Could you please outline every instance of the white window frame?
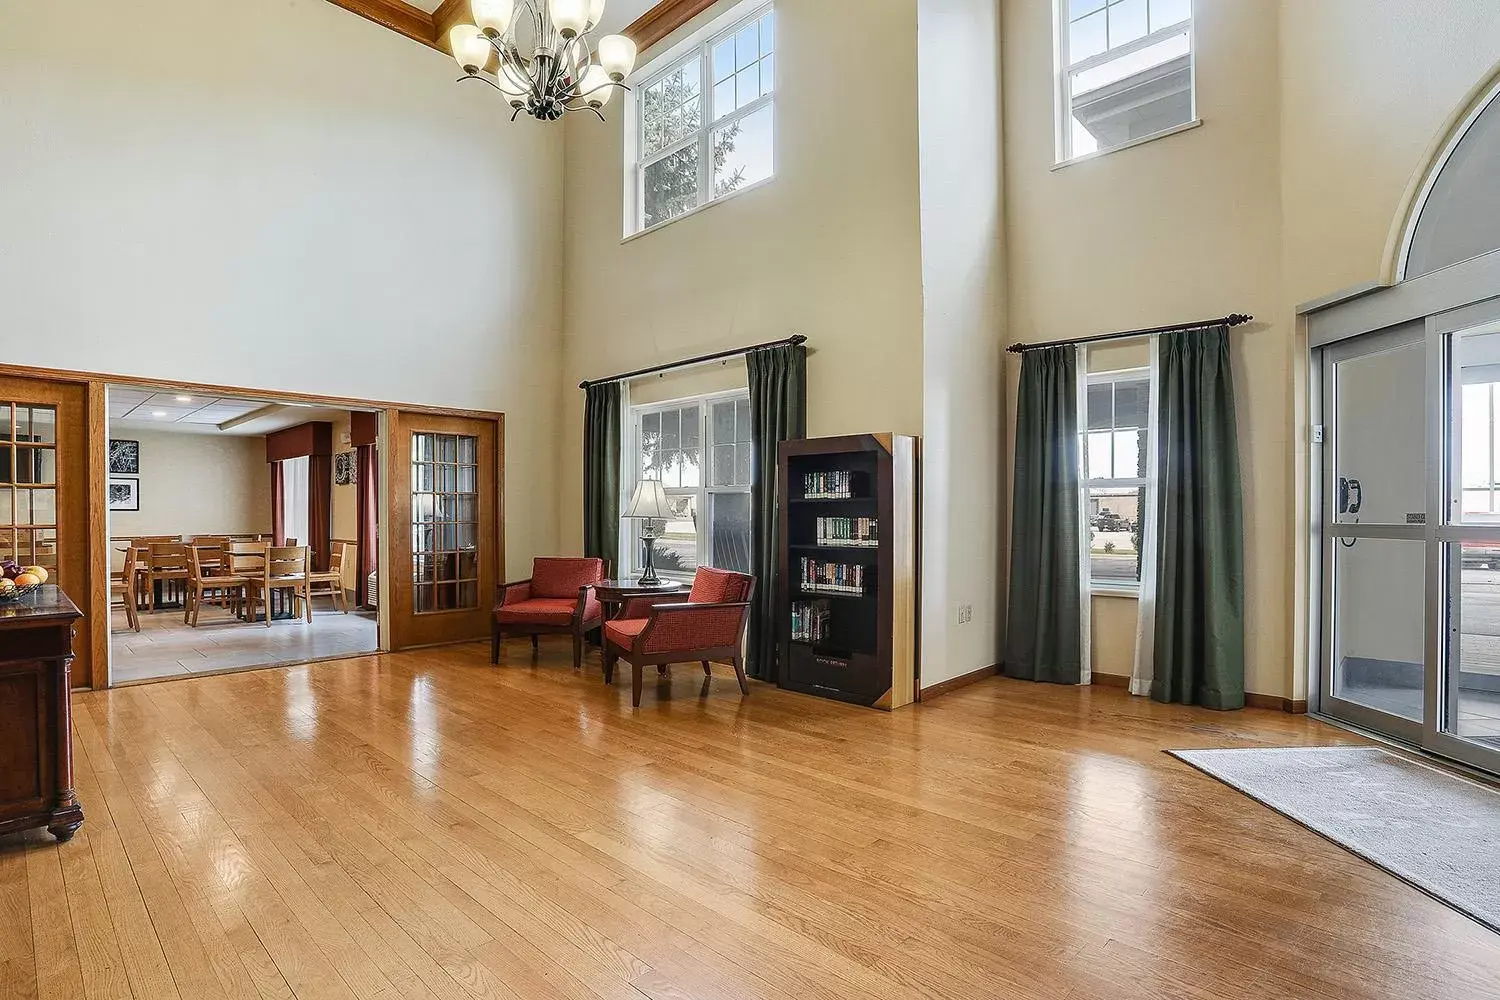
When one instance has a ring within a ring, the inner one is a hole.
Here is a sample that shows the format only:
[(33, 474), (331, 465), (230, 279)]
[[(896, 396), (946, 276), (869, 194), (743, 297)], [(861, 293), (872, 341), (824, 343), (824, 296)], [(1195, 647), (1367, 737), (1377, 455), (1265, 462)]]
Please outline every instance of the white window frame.
[[(1069, 64), (1070, 27), (1069, 0), (1053, 0), (1055, 68), (1054, 79), (1055, 114), (1055, 166), (1059, 167), (1092, 159), (1194, 128), (1202, 124), (1198, 114), (1196, 82), (1197, 57), (1196, 20), (1196, 0), (1189, 0), (1191, 13), (1188, 19), (1158, 29), (1130, 42), (1108, 49), (1074, 65)], [(1124, 57), (1182, 33), (1185, 23), (1189, 40), (1190, 112), (1188, 121), (1116, 145), (1076, 155), (1072, 152), (1072, 105), (1071, 76)]]
[[(713, 193), (712, 134), (775, 103), (780, 89), (780, 20), (778, 16), (773, 51), (776, 61), (771, 92), (717, 120), (713, 119), (713, 80), (712, 55), (714, 47), (775, 8), (774, 0), (746, 0), (646, 66), (632, 84), (625, 101), (625, 239), (633, 238), (689, 217), (714, 204), (758, 188), (774, 180), (778, 171), (777, 114), (772, 112), (772, 167), (769, 175), (716, 198)], [(691, 137), (644, 157), (644, 136), (643, 95), (648, 88), (679, 70), (695, 57), (699, 58), (701, 114), (699, 130)], [(698, 172), (698, 203), (693, 208), (648, 227), (644, 225), (644, 176), (648, 167), (696, 143), (699, 147)]]
[[(1099, 579), (1092, 576), (1092, 527), (1089, 516), (1091, 491), (1102, 489), (1149, 489), (1149, 475), (1100, 479), (1089, 479), (1088, 440), (1090, 432), (1085, 391), (1085, 407), (1079, 422), (1081, 498), (1081, 542), (1090, 570), (1090, 593), (1138, 596), (1140, 588), (1140, 580)], [(1104, 384), (1143, 381), (1147, 384), (1149, 401), (1151, 368), (1143, 367), (1086, 373), (1086, 387)], [(1150, 423), (1154, 418), (1148, 403), (1147, 426), (1139, 429), (1145, 432), (1140, 446), (1148, 464), (1155, 460), (1148, 450), (1152, 438)], [(1149, 512), (1144, 502), (1137, 514), (1143, 521)], [(1111, 433), (1121, 429), (1113, 424), (1113, 413), (1111, 413)], [(1146, 525), (1141, 523), (1141, 534), (1144, 543)]]
[[(712, 494), (750, 494), (750, 485), (716, 486), (712, 484), (712, 407), (714, 403), (748, 401), (749, 393), (747, 388), (723, 391), (631, 406), (627, 428), (628, 440), (622, 443), (622, 452), (629, 474), (628, 484), (623, 492), (628, 499), (640, 480), (641, 458), (639, 445), (642, 419), (648, 415), (697, 405), (700, 413), (700, 481), (697, 487), (663, 487), (668, 496), (695, 496), (699, 518), (695, 566), (712, 567), (713, 539)], [(621, 534), (622, 553), (620, 565), (629, 568), (619, 576), (638, 574), (643, 570), (643, 548), (639, 534), (640, 521), (631, 520)], [(693, 576), (657, 568), (660, 576), (690, 582)]]

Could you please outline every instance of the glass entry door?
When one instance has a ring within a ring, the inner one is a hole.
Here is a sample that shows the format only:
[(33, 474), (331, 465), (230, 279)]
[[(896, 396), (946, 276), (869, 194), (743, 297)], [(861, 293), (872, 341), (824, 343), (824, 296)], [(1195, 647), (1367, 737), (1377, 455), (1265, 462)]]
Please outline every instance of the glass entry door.
[(1324, 437), (1321, 455), (1322, 599), (1320, 706), (1325, 714), (1500, 774), (1500, 303), (1499, 299), (1326, 347), (1321, 354), (1321, 409)]
[(1425, 718), (1428, 570), (1426, 517), (1428, 472), (1426, 438), (1427, 347), (1424, 327), (1419, 323), (1327, 348), (1324, 357), (1323, 403), (1325, 432), (1323, 494), (1325, 608), (1322, 707), (1325, 713), (1417, 744)]

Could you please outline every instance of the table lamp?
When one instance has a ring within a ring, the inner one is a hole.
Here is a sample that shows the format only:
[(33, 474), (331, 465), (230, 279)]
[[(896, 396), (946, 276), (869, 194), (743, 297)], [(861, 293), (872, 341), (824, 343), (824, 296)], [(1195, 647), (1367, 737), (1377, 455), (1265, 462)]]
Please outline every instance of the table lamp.
[(638, 484), (623, 517), (644, 521), (641, 527), (641, 537), (645, 547), (645, 557), (644, 572), (637, 582), (642, 586), (659, 586), (660, 582), (654, 567), (654, 545), (664, 522), (673, 516), (667, 496), (660, 482), (655, 480), (642, 480)]

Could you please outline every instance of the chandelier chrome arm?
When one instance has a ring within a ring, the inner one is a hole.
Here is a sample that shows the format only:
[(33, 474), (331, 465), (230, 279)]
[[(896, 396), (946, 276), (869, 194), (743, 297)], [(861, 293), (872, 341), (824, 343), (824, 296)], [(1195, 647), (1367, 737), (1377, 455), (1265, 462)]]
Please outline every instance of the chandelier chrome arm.
[[(606, 0), (471, 0), (476, 24), (456, 24), (449, 36), (453, 53), (468, 78), (480, 77), (501, 93), (518, 113), (522, 110), (540, 120), (553, 121), (570, 112), (590, 111), (603, 120), (600, 109), (609, 102), (614, 90), (631, 91), (625, 82), (635, 64), (636, 44), (623, 35), (604, 36), (596, 45), (591, 34), (602, 16)], [(494, 59), (496, 67), (493, 78), (481, 71)]]

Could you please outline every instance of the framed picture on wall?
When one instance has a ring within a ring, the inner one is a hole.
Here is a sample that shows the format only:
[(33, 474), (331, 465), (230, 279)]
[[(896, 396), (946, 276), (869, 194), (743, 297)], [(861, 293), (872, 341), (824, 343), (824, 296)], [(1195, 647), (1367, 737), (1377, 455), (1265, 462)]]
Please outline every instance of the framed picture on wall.
[(356, 484), (356, 457), (353, 450), (335, 454), (334, 459), (334, 483), (338, 486), (348, 486)]
[(139, 479), (131, 477), (111, 476), (107, 484), (107, 508), (111, 511), (139, 511)]
[(108, 441), (108, 474), (131, 476), (139, 475), (139, 442), (134, 440), (113, 440)]

